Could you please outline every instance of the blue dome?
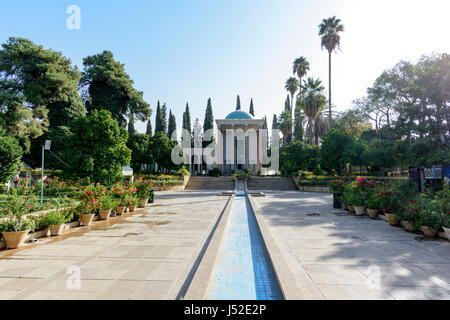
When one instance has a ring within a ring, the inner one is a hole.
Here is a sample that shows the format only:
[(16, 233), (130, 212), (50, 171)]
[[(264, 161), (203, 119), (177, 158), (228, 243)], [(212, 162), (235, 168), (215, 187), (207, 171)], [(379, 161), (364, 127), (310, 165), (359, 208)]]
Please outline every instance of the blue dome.
[(244, 111), (240, 110), (237, 110), (232, 112), (224, 119), (253, 119), (253, 116), (250, 114)]

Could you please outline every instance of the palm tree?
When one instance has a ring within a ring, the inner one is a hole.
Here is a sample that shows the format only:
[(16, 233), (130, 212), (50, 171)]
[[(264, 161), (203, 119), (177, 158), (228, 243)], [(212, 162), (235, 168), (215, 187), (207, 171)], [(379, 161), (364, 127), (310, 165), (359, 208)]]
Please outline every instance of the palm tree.
[(302, 77), (306, 75), (307, 71), (309, 71), (310, 67), (309, 63), (306, 59), (305, 57), (300, 57), (296, 59), (295, 60), (293, 64), (293, 74), (295, 74), (297, 75), (299, 79), (299, 83), (301, 83), (302, 79)]
[[(293, 102), (293, 97), (296, 92), (299, 88), (300, 84), (298, 80), (296, 78), (292, 77), (291, 77), (286, 81), (285, 88), (290, 94), (291, 96), (291, 106), (294, 106), (295, 104)], [(291, 108), (290, 117), (291, 126), (291, 131), (290, 133), (292, 137), (292, 130), (293, 116), (292, 107)]]
[(308, 143), (312, 145), (315, 137), (315, 144), (318, 145), (319, 137), (326, 135), (328, 124), (321, 114), (321, 112), (325, 109), (326, 103), (326, 98), (323, 93), (324, 88), (320, 79), (315, 80), (310, 77), (306, 80), (304, 80), (301, 91), (298, 95), (297, 103), (297, 107), (304, 112), (305, 116), (308, 118), (307, 123), (306, 132)]
[(288, 144), (289, 142), (288, 137), (290, 136), (292, 128), (291, 116), (291, 112), (284, 110), (280, 115), (278, 119), (278, 129), (282, 132), (283, 136), (283, 144), (284, 146)]
[(341, 23), (341, 19), (336, 19), (336, 15), (332, 17), (327, 19), (323, 19), (322, 23), (319, 26), (319, 36), (321, 36), (321, 45), (322, 49), (326, 48), (329, 54), (329, 120), (331, 124), (331, 102), (332, 104), (331, 97), (331, 54), (336, 48), (340, 48), (340, 37), (339, 32), (344, 32), (344, 27)]

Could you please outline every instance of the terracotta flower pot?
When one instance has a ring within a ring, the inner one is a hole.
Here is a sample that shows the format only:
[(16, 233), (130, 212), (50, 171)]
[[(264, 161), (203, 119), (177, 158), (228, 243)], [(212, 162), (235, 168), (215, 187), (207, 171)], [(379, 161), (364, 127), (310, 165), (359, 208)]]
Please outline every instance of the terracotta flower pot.
[(141, 208), (145, 208), (148, 202), (148, 199), (140, 199), (139, 203), (139, 207)]
[(90, 225), (94, 217), (94, 214), (80, 214), (81, 225), (86, 226)]
[(2, 232), (3, 239), (4, 239), (6, 243), (6, 247), (9, 249), (14, 249), (20, 247), (25, 241), (30, 230), (24, 230), (26, 231), (10, 232)]
[(353, 206), (355, 212), (357, 216), (362, 216), (364, 215), (365, 207), (366, 206)]
[(378, 215), (378, 209), (369, 209), (368, 207), (367, 211), (370, 218), (372, 218), (372, 219), (377, 217)]
[(350, 213), (355, 213), (355, 210), (353, 206), (349, 205), (348, 204), (348, 209)]
[(61, 235), (64, 229), (65, 225), (66, 224), (60, 224), (58, 225), (49, 225), (50, 232), (51, 236), (57, 236)]
[(449, 241), (450, 239), (450, 228), (444, 227), (443, 228), (445, 233), (448, 239)]
[(405, 230), (409, 231), (413, 231), (414, 227), (414, 222), (408, 221), (403, 221), (400, 223), (404, 226)]
[(115, 210), (116, 214), (119, 215), (123, 215), (126, 209), (126, 206), (118, 206)]
[(425, 236), (430, 237), (434, 237), (436, 236), (438, 232), (438, 228), (433, 228), (426, 226), (421, 226), (421, 229), (425, 235)]
[(136, 205), (130, 205), (129, 207), (128, 205), (129, 212), (134, 212), (136, 208)]
[(99, 215), (101, 220), (108, 220), (111, 212), (111, 210), (100, 210)]
[(390, 225), (398, 225), (398, 223), (399, 223), (397, 218), (395, 214), (389, 213), (385, 213), (385, 215)]

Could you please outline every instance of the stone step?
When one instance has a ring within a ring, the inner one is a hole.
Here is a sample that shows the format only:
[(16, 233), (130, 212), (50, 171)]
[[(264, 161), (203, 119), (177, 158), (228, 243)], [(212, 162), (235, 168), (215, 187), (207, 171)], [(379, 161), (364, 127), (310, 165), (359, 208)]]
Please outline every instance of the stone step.
[(185, 190), (234, 190), (235, 186), (235, 182), (233, 180), (231, 176), (211, 177), (191, 177), (187, 185), (186, 186)]
[(276, 177), (253, 177), (247, 182), (247, 186), (249, 190), (264, 190), (291, 191), (298, 190), (292, 178)]

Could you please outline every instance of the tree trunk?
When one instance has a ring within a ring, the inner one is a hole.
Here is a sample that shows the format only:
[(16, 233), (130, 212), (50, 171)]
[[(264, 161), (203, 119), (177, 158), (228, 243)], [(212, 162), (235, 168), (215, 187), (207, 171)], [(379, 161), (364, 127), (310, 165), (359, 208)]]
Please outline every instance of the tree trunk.
[(329, 116), (330, 128), (332, 124), (331, 119), (332, 121), (331, 110), (331, 51), (329, 51)]
[(291, 102), (290, 119), (291, 117), (290, 122), (291, 126), (290, 133), (291, 139), (290, 139), (292, 142), (293, 138), (293, 116), (295, 108), (294, 107), (293, 96), (294, 96), (291, 92)]

